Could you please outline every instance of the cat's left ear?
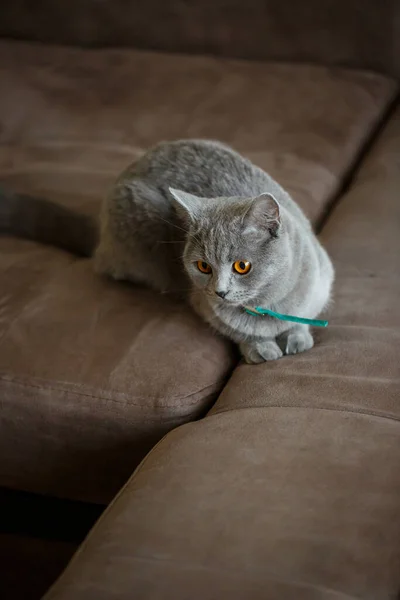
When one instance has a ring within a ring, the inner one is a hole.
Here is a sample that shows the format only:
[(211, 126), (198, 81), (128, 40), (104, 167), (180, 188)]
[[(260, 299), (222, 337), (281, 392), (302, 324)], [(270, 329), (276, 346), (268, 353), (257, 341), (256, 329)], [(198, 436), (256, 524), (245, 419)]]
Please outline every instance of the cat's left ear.
[(272, 236), (277, 237), (281, 224), (281, 220), (280, 207), (277, 201), (271, 193), (264, 193), (250, 201), (243, 218), (243, 222), (244, 228), (243, 233), (259, 233), (263, 231), (268, 231)]
[(173, 199), (174, 204), (178, 214), (186, 220), (195, 221), (200, 212), (202, 202), (201, 198), (189, 193), (169, 187), (169, 191)]

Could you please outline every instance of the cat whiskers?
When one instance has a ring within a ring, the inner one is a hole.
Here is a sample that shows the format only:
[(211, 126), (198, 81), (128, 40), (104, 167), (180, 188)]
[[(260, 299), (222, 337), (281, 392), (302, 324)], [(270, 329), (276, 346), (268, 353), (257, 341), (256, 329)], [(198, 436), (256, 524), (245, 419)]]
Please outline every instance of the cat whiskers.
[(196, 234), (188, 230), (169, 221), (160, 216), (158, 216), (158, 218), (171, 226), (181, 231), (182, 231), (188, 235), (192, 235), (190, 236), (195, 239), (199, 244), (200, 242), (200, 241)]
[(211, 294), (209, 294), (203, 291), (204, 290), (199, 290), (194, 288), (190, 288), (185, 291), (190, 292), (191, 295), (196, 296), (211, 296)]
[(177, 225), (158, 215), (157, 214), (157, 218), (161, 220), (169, 225), (186, 233), (187, 234), (191, 233), (188, 230)]
[(163, 240), (159, 240), (158, 242), (157, 240), (157, 244), (182, 244), (183, 242), (179, 240), (173, 241), (174, 240), (167, 241)]
[(197, 233), (193, 232), (190, 231), (167, 220), (162, 217), (158, 215), (157, 217), (164, 222), (177, 229), (184, 232), (185, 233), (189, 236), (190, 235), (200, 246), (201, 244), (201, 240), (197, 237)]

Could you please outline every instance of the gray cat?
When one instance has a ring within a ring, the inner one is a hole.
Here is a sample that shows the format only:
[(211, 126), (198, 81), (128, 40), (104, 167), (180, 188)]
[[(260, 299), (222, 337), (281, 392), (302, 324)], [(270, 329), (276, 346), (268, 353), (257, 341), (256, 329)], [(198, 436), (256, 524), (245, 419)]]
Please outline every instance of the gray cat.
[(99, 233), (93, 220), (46, 201), (14, 195), (4, 195), (0, 201), (0, 231), (14, 233), (60, 246), (84, 255), (94, 254), (96, 270), (114, 278), (142, 283), (160, 292), (187, 295), (195, 311), (218, 331), (238, 344), (247, 363), (258, 363), (279, 358), (283, 353), (294, 354), (312, 348), (313, 339), (307, 325), (291, 323), (268, 316), (253, 316), (244, 309), (260, 306), (274, 311), (313, 319), (324, 309), (329, 301), (334, 275), (332, 264), (315, 236), (305, 215), (287, 193), (266, 173), (230, 148), (218, 142), (201, 140), (183, 140), (158, 144), (121, 174), (102, 207)]

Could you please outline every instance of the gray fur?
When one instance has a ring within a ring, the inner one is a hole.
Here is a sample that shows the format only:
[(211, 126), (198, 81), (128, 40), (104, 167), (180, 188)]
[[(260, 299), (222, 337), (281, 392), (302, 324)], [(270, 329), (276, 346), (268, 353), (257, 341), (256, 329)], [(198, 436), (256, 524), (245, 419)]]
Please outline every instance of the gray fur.
[[(100, 242), (95, 255), (96, 269), (115, 278), (144, 283), (161, 292), (188, 294), (194, 310), (217, 330), (238, 344), (246, 361), (252, 363), (279, 358), (283, 353), (293, 354), (313, 347), (313, 339), (307, 326), (296, 325), (269, 317), (257, 317), (246, 314), (242, 306), (261, 306), (283, 313), (312, 318), (316, 318), (328, 303), (334, 276), (332, 264), (313, 232), (307, 218), (283, 188), (266, 173), (228, 147), (213, 141), (184, 140), (159, 144), (122, 173), (102, 209)], [(239, 275), (233, 271), (232, 264), (238, 260), (248, 260), (253, 266), (247, 275)], [(201, 274), (196, 265), (198, 259), (206, 262), (214, 268), (211, 275)], [(227, 293), (223, 300), (217, 295), (217, 291)]]
[[(213, 141), (184, 140), (159, 144), (122, 173), (102, 207), (99, 232), (95, 220), (43, 199), (9, 193), (0, 194), (0, 233), (13, 234), (55, 245), (85, 256), (92, 253), (99, 238), (94, 262), (98, 271), (114, 278), (142, 283), (164, 293), (173, 293), (189, 298), (194, 310), (218, 331), (238, 344), (246, 362), (256, 363), (307, 350), (313, 346), (313, 339), (307, 326), (293, 324), (266, 316), (260, 317), (248, 315), (243, 308), (260, 306), (282, 313), (311, 318), (316, 318), (329, 301), (334, 274), (330, 260), (315, 236), (305, 215), (280, 185), (267, 174), (227, 146)], [(234, 273), (232, 266), (236, 260), (250, 261), (253, 267), (245, 276)], [(213, 269), (212, 275), (201, 273), (195, 264), (200, 260), (209, 263)]]

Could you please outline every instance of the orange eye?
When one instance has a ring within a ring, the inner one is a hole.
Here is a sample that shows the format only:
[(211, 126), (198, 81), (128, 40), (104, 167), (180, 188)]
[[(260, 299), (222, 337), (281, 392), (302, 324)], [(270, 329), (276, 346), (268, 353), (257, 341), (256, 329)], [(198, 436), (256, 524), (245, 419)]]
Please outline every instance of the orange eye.
[(241, 275), (246, 274), (250, 271), (251, 267), (251, 263), (247, 261), (241, 260), (237, 261), (233, 264), (233, 269), (236, 273), (241, 274)]
[(211, 266), (207, 263), (203, 261), (197, 261), (197, 267), (202, 273), (206, 274), (210, 274), (212, 271), (212, 270)]

